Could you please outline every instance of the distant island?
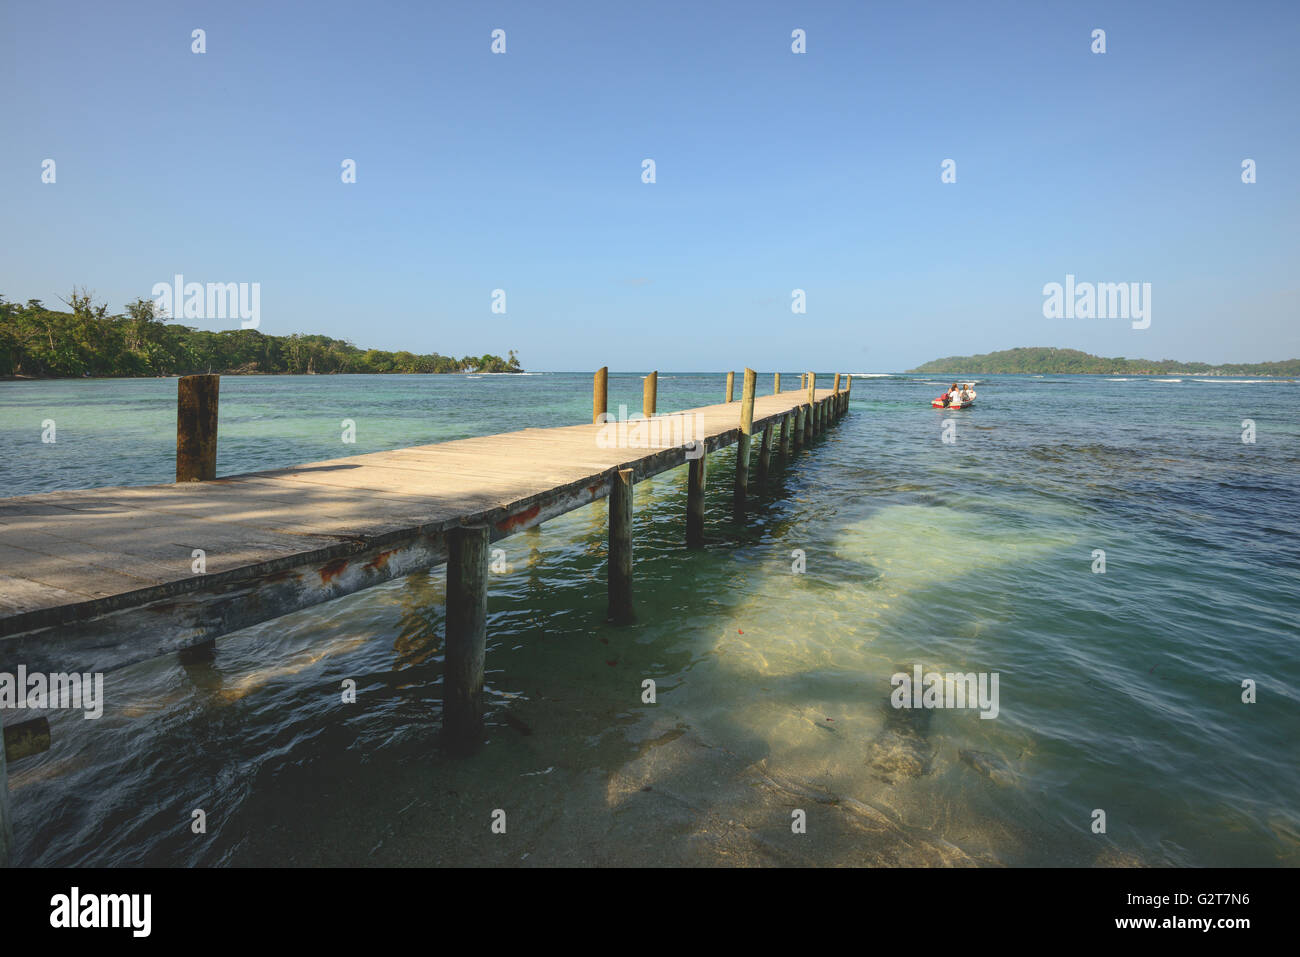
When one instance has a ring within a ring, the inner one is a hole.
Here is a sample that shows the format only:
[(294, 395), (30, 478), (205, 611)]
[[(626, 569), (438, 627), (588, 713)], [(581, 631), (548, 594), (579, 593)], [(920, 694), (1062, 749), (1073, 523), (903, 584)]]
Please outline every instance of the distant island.
[(958, 376), (972, 374), (1181, 374), (1214, 376), (1221, 375), (1300, 376), (1300, 359), (1260, 363), (1231, 363), (1216, 365), (1199, 362), (1185, 362), (1168, 359), (1156, 360), (1100, 357), (1076, 350), (1045, 347), (1028, 347), (971, 356), (958, 356), (936, 359), (908, 371), (914, 373), (931, 373), (946, 376)]
[(506, 358), (490, 354), (460, 358), (356, 348), (351, 342), (318, 335), (275, 336), (244, 328), (208, 332), (165, 320), (151, 300), (139, 299), (129, 305), (124, 314), (109, 315), (105, 304), (96, 304), (85, 290), (74, 291), (66, 303), (70, 311), (48, 310), (39, 299), (20, 304), (0, 299), (0, 377), (19, 378), (170, 376), (210, 372), (228, 374), (438, 373), (504, 373), (524, 371), (513, 349)]

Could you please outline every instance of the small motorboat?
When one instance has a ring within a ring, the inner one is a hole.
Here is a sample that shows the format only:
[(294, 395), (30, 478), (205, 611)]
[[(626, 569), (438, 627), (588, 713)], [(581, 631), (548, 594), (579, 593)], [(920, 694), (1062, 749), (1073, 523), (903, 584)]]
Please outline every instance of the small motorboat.
[(932, 400), (932, 408), (961, 409), (967, 408), (974, 404), (976, 393), (974, 387), (976, 382), (964, 382), (958, 384), (961, 391), (961, 397), (959, 401), (947, 401), (948, 391)]

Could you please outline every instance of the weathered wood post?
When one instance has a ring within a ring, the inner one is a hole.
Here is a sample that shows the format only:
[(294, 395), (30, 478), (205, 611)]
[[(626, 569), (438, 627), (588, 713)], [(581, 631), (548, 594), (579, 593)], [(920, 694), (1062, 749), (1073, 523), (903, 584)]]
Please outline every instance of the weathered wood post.
[(840, 397), (841, 374), (836, 373), (834, 378), (833, 399), (831, 405), (831, 416), (832, 420), (837, 419), (839, 415)]
[(757, 480), (760, 492), (765, 492), (769, 469), (774, 427), (774, 423), (770, 419), (764, 426), (760, 446)]
[(448, 557), (446, 575), (446, 628), (444, 670), (444, 739), (449, 750), (462, 755), (474, 752), (483, 743), (482, 692), (486, 640), (489, 528), (485, 525), (452, 528), (447, 533)]
[(617, 624), (625, 624), (633, 621), (632, 598), (632, 536), (634, 469), (621, 469), (612, 477), (609, 498), (609, 527), (607, 583), (609, 620)]
[(219, 384), (220, 376), (216, 374), (186, 375), (178, 379), (176, 482), (208, 481), (215, 480), (218, 426)]
[(734, 401), (734, 371), (729, 371), (727, 374), (726, 395), (725, 402), (729, 403)]
[(752, 426), (756, 381), (756, 372), (746, 367), (744, 371), (740, 420), (740, 434), (737, 444), (736, 468), (734, 492), (734, 505), (738, 511), (744, 509), (747, 496), (750, 449), (752, 438)]
[(13, 845), (13, 836), (7, 779), (5, 749), (3, 745), (3, 710), (0, 708), (0, 868), (6, 867), (10, 861)]
[(848, 374), (846, 381), (846, 386), (843, 401), (843, 412), (848, 413), (849, 405), (851, 394), (852, 374)]
[(657, 396), (657, 370), (648, 374), (645, 378), (643, 388), (643, 414), (648, 418), (654, 416), (656, 412)]
[(778, 396), (781, 392), (781, 374), (778, 372), (774, 374), (774, 389), (773, 394)]
[(608, 367), (602, 367), (594, 374), (593, 389), (593, 423), (600, 423), (602, 415), (607, 412), (608, 386)]
[(806, 374), (807, 401), (806, 405), (807, 411), (805, 427), (805, 440), (808, 444), (816, 433), (815, 424), (815, 375), (811, 372)]
[(699, 453), (697, 458), (689, 458), (688, 475), (688, 490), (686, 520), (686, 543), (688, 548), (702, 548), (704, 543), (705, 507), (705, 495), (707, 475), (707, 452), (702, 437), (698, 446), (690, 451)]
[(780, 441), (780, 456), (784, 462), (790, 458), (792, 449), (792, 436), (794, 420), (794, 415), (790, 412), (783, 414)]
[(803, 406), (797, 406), (793, 412), (794, 417), (793, 440), (793, 448), (798, 449), (803, 447), (804, 439)]

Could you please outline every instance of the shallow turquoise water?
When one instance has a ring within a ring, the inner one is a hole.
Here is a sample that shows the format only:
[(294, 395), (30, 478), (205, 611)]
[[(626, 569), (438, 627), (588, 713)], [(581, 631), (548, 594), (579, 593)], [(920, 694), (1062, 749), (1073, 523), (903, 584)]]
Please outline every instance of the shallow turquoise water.
[[(1300, 682), (1295, 615), (1300, 605), (1300, 427), (1287, 411), (1300, 397), (1293, 382), (988, 376), (971, 411), (929, 409), (939, 381), (907, 376), (854, 380), (852, 412), (778, 476), (742, 527), (730, 519), (731, 451), (710, 458), (709, 548), (684, 551), (684, 468), (637, 486), (637, 625), (619, 629), (604, 623), (604, 504), (581, 510), (502, 543), (511, 570), (493, 577), (488, 657), (490, 741), (477, 758), (453, 762), (437, 750), (442, 618), (440, 570), (347, 598), (221, 639), (211, 664), (153, 660), (106, 676), (107, 712), (99, 722), (53, 712), (53, 749), (10, 768), (19, 864), (544, 863), (909, 863), (1289, 865), (1300, 863)], [(226, 474), (511, 429), (584, 421), (589, 414), (589, 375), (223, 378), (219, 472)], [(4, 494), (170, 480), (174, 461), (174, 381), (0, 382), (0, 487)], [(886, 705), (891, 673), (912, 668), (1000, 674), (999, 717), (939, 710), (898, 730)], [(723, 376), (660, 376), (661, 411), (718, 401)], [(610, 403), (640, 408), (640, 376), (611, 376)], [(791, 834), (791, 809), (807, 811), (808, 834)], [(357, 680), (358, 704), (340, 703), (343, 679)], [(206, 811), (208, 834), (190, 833), (192, 809)], [(495, 809), (511, 819), (506, 836), (488, 830)], [(42, 420), (56, 420), (58, 443), (40, 443)], [(344, 418), (357, 422), (357, 444), (339, 442)], [(1242, 679), (1258, 683), (1258, 703), (1241, 703)], [(657, 682), (657, 704), (641, 702), (644, 679)], [(1106, 834), (1091, 833), (1094, 808), (1106, 811)], [(1256, 443), (1240, 441), (1245, 418), (1256, 421)], [(1094, 549), (1106, 550), (1106, 573), (1092, 573)], [(791, 571), (793, 550), (806, 553), (806, 574)], [(956, 442), (941, 441), (944, 419), (956, 422)]]

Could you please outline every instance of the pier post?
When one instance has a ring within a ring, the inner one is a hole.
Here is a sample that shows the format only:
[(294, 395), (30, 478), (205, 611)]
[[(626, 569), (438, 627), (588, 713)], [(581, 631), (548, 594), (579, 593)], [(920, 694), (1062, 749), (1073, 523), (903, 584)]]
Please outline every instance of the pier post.
[(688, 490), (686, 520), (686, 543), (688, 548), (702, 548), (704, 541), (705, 509), (705, 496), (707, 472), (707, 452), (702, 448), (699, 458), (689, 460), (688, 471)]
[(5, 749), (3, 745), (3, 714), (0, 710), (0, 868), (6, 867), (9, 863), (13, 845), (13, 835), (9, 799), (6, 766)]
[(760, 493), (765, 491), (769, 471), (774, 427), (774, 423), (770, 420), (764, 425), (760, 446), (757, 480)]
[(486, 638), (489, 529), (486, 525), (451, 528), (447, 533), (448, 558), (446, 576), (446, 622), (443, 713), (445, 742), (450, 750), (463, 755), (472, 753), (481, 745), (483, 729), (482, 712), (482, 692)]
[(851, 393), (852, 376), (851, 374), (846, 377), (846, 386), (843, 398), (843, 412), (846, 413), (848, 412)]
[(601, 416), (607, 413), (608, 387), (608, 367), (602, 367), (594, 374), (593, 389), (593, 423), (601, 423)]
[(778, 396), (781, 392), (781, 374), (778, 372), (774, 374), (774, 389), (773, 394)]
[(792, 448), (793, 414), (788, 412), (783, 415), (780, 437), (780, 456), (783, 462), (788, 461), (791, 455)]
[(737, 451), (734, 496), (734, 505), (738, 511), (744, 509), (747, 495), (753, 412), (756, 381), (756, 372), (746, 367), (744, 374), (741, 405), (740, 426), (740, 434), (737, 444)]
[(811, 440), (816, 433), (815, 424), (815, 375), (811, 372), (806, 374), (807, 404), (807, 412), (805, 424), (805, 442), (811, 444)]
[(176, 482), (209, 481), (216, 478), (219, 389), (220, 376), (216, 374), (187, 375), (178, 379), (177, 435), (176, 458)]
[(725, 402), (729, 403), (734, 401), (734, 381), (735, 375), (734, 371), (728, 371), (727, 376), (726, 393)]
[(841, 394), (840, 396), (841, 374), (836, 373), (834, 379), (833, 397), (831, 405), (831, 415), (832, 421), (839, 417)]
[(793, 448), (797, 450), (803, 447), (804, 441), (803, 407), (799, 406), (794, 409)]
[(608, 619), (615, 623), (624, 624), (633, 621), (632, 598), (632, 536), (634, 469), (621, 469), (612, 478), (609, 499), (609, 527), (607, 583), (608, 597)]
[(643, 388), (643, 413), (648, 419), (656, 414), (657, 396), (657, 370), (648, 374), (645, 378)]

